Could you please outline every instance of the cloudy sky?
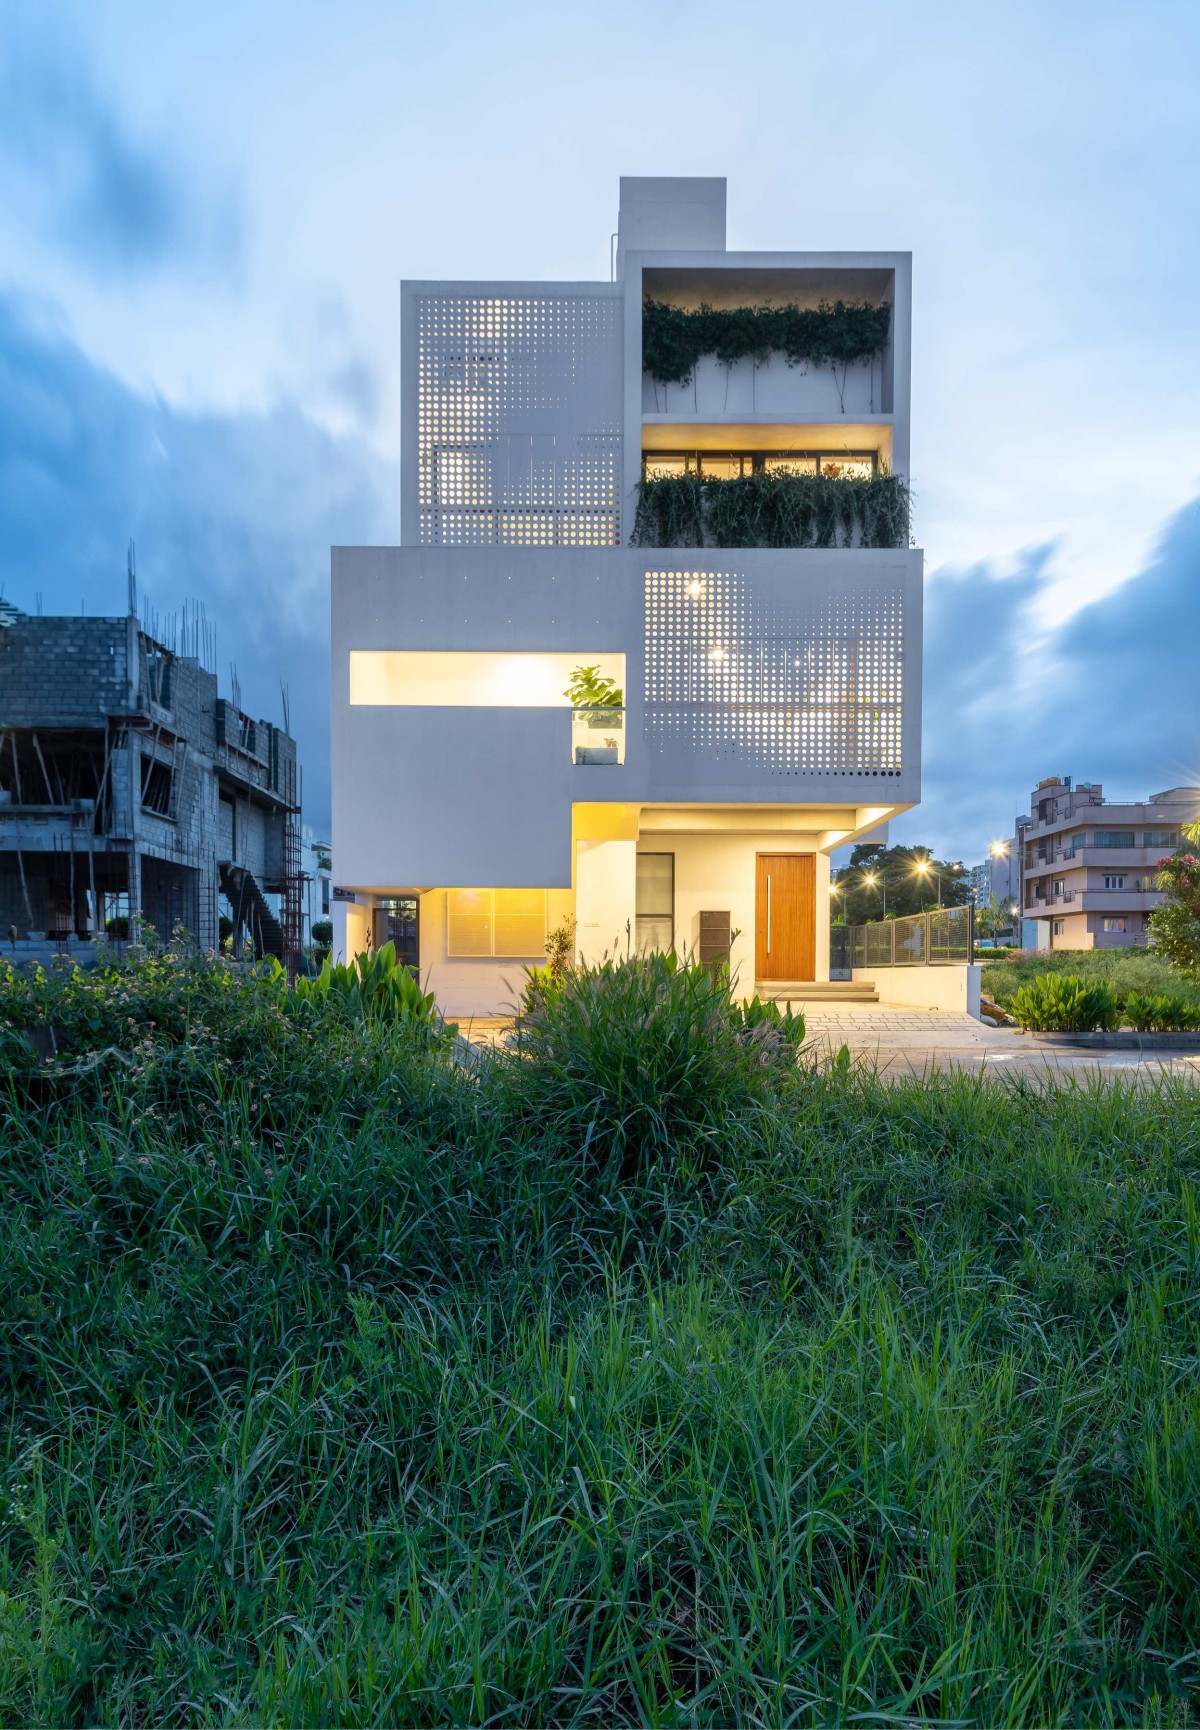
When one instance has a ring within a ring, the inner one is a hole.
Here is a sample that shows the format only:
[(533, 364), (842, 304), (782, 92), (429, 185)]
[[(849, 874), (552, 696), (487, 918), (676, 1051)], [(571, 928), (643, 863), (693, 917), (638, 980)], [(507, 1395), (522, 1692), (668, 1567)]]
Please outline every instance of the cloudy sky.
[(135, 538), (141, 586), (160, 615), (198, 598), (217, 622), (221, 677), (236, 663), (246, 705), (276, 719), (285, 679), (305, 757), (307, 804), (318, 827), (325, 824), (328, 545), (398, 536), (399, 279), (414, 277), (606, 277), (620, 173), (726, 174), (731, 247), (905, 247), (915, 252), (913, 482), (928, 572), (924, 805), (897, 833), (972, 859), (1004, 832), (1036, 778), (1059, 770), (1134, 795), (1200, 777), (1194, 672), (1200, 629), (1200, 361), (1195, 292), (1200, 256), (1196, 0), (1075, 4), (759, 5), (473, 4), (139, 0), (0, 0), (0, 593), (27, 609), (122, 611), (126, 541)]

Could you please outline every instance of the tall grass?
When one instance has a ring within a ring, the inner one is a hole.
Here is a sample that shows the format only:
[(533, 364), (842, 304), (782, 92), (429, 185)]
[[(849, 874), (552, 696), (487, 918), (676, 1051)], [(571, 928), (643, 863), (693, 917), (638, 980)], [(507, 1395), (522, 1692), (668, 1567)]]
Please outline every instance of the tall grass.
[[(404, 1036), (310, 1013), (262, 982), (170, 982), (186, 1009), (154, 1020), (155, 980), (111, 985), (139, 991), (149, 1033), (135, 1052), (86, 1066), (87, 1013), (59, 1020), (67, 1048), (48, 1063), (15, 1057), (0, 1105), (0, 1367), (5, 1445), (0, 1534), (0, 1721), (59, 1723), (1180, 1723), (1200, 1684), (1200, 1108), (1190, 1087), (1069, 1086), (1049, 1092), (955, 1076), (885, 1085), (867, 1073), (769, 1066), (769, 1104), (741, 1077), (722, 1115), (693, 1104), (628, 1160), (595, 1158), (596, 1136), (627, 1119), (579, 1088), (637, 1033), (593, 1025), (628, 1010), (601, 990), (591, 1022), (558, 1023), (557, 1048), (456, 1071)], [(272, 1060), (230, 1059), (238, 1023), (267, 1029)], [(690, 1049), (691, 1033), (653, 1024), (646, 1051)], [(0, 1020), (19, 1021), (37, 994), (0, 989)]]

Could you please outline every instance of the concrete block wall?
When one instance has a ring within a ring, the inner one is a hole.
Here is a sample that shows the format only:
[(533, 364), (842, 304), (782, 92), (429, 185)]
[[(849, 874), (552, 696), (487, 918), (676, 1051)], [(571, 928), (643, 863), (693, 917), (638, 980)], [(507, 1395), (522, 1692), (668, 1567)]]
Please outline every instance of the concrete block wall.
[(126, 619), (19, 617), (0, 631), (0, 717), (5, 726), (90, 727), (102, 722), (105, 714), (129, 713), (136, 707), (136, 684), (131, 686), (131, 637), (136, 638), (136, 624)]

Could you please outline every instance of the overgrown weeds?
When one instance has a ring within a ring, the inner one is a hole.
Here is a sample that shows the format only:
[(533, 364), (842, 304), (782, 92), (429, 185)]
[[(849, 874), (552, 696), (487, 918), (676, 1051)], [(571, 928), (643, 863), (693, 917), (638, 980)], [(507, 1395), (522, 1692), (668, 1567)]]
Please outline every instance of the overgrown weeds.
[[(367, 1025), (332, 998), (315, 1011), (250, 973), (176, 974), (166, 961), (96, 981), (0, 982), (8, 1067), (0, 1103), (0, 1379), (5, 1441), (0, 1497), (0, 1720), (17, 1723), (379, 1723), (1178, 1722), (1200, 1687), (1200, 1310), (1200, 1107), (1191, 1087), (1029, 1086), (946, 1076), (888, 1086), (848, 1066), (821, 1076), (777, 1047), (767, 1058), (690, 972), (597, 974), (506, 1059), (459, 1071), (397, 1025)], [(24, 1037), (34, 1017), (63, 1036), (48, 1062)]]

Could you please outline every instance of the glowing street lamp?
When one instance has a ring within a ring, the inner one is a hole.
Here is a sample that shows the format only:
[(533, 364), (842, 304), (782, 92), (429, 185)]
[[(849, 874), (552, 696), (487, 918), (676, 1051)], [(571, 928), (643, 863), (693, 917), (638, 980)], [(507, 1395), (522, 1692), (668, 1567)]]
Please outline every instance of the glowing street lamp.
[(937, 884), (937, 905), (940, 910), (942, 903), (942, 889), (940, 872), (934, 872), (929, 860), (926, 858), (915, 861), (915, 872), (923, 878), (926, 878), (932, 874)]
[(882, 899), (882, 914), (886, 919), (886, 881), (873, 873), (869, 872), (864, 875), (864, 882), (873, 889), (877, 884), (881, 886)]

